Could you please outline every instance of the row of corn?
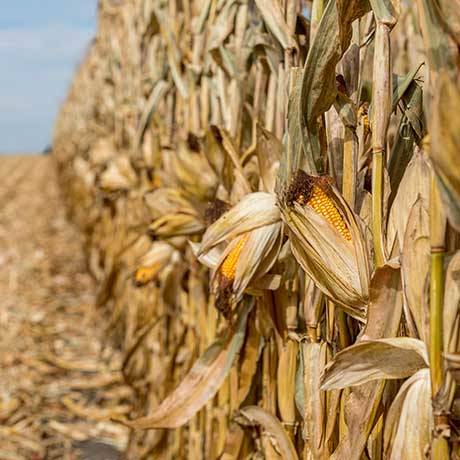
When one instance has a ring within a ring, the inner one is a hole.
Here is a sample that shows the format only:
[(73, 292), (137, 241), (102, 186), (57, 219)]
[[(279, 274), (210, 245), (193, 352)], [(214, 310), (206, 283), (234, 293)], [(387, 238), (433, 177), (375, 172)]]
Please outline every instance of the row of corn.
[(126, 459), (438, 459), (459, 458), (460, 398), (456, 383), (460, 376), (460, 74), (460, 7), (449, 0), (100, 0), (98, 32), (74, 79), (55, 126), (54, 152), (70, 215), (86, 235), (89, 268), (98, 281), (97, 307), (104, 313), (106, 334), (124, 350), (123, 375), (137, 395), (130, 417), (118, 420), (132, 428)]

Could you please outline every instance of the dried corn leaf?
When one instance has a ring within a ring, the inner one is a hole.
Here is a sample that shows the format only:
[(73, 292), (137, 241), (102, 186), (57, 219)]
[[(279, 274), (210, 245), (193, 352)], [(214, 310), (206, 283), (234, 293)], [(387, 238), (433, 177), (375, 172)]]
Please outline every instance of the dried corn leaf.
[(412, 326), (414, 336), (419, 337), (427, 342), (428, 340), (427, 312), (423, 311), (422, 290), (429, 272), (430, 266), (429, 218), (427, 206), (421, 197), (419, 197), (413, 207), (409, 215), (404, 240), (403, 251), (401, 257), (401, 263), (403, 287), (407, 308), (405, 312), (408, 321)]
[(430, 442), (430, 436), (433, 425), (431, 403), (431, 386), (429, 369), (422, 369), (417, 372), (402, 385), (388, 412), (384, 433), (386, 458), (395, 460), (405, 458), (410, 458), (416, 460), (422, 460), (426, 458), (426, 452)]
[[(346, 424), (347, 430), (331, 458), (335, 460), (346, 458), (353, 460), (359, 460), (366, 445), (367, 439), (373, 427), (375, 415), (384, 390), (384, 382), (371, 382), (359, 386), (353, 387), (344, 400), (343, 416)], [(371, 340), (396, 336), (401, 319), (402, 311), (402, 298), (400, 274), (399, 266), (386, 265), (377, 269), (372, 278), (370, 290), (370, 301), (366, 326), (359, 340)]]
[(460, 231), (460, 169), (458, 165), (458, 154), (460, 150), (460, 132), (458, 128), (460, 121), (458, 110), (460, 102), (460, 92), (456, 83), (443, 73), (438, 80), (431, 122), (431, 148), (430, 155), (436, 174), (441, 194), (450, 223), (456, 230)]
[(338, 353), (325, 369), (321, 381), (321, 389), (325, 390), (345, 388), (349, 386), (358, 385), (380, 379), (399, 379), (408, 377), (415, 373), (419, 370), (428, 367), (428, 356), (424, 342), (417, 339), (405, 337), (377, 339), (372, 341), (361, 341)]
[(404, 242), (404, 238), (410, 213), (416, 201), (420, 196), (424, 203), (429, 203), (429, 195), (430, 173), (428, 165), (422, 151), (416, 151), (406, 170), (402, 179), (395, 199), (390, 210), (388, 221), (387, 240), (387, 251), (391, 254), (393, 246), (403, 248)]
[(446, 353), (454, 353), (460, 350), (458, 340), (459, 340), (460, 302), (460, 251), (457, 251), (450, 260), (447, 266), (445, 278), (444, 306), (443, 311), (443, 322), (444, 326), (443, 341), (443, 348)]
[(363, 0), (354, 0), (350, 1), (334, 1), (328, 2), (324, 12), (315, 37), (308, 54), (303, 73), (302, 89), (300, 95), (300, 124), (305, 133), (302, 138), (305, 155), (311, 155), (318, 167), (320, 155), (320, 149), (316, 123), (319, 116), (330, 108), (336, 97), (335, 67), (348, 47), (351, 39), (352, 32), (351, 23), (365, 14), (369, 9), (368, 2)]
[(255, 318), (250, 318), (249, 320), (247, 337), (244, 348), (242, 352), (241, 365), (239, 374), (238, 397), (239, 404), (243, 403), (246, 398), (247, 397), (253, 383), (253, 380), (257, 370), (257, 366), (260, 356), (262, 350), (261, 345), (261, 337), (259, 332), (255, 325)]
[(284, 15), (280, 3), (276, 0), (254, 0), (268, 28), (278, 40), (284, 49), (292, 49), (298, 47), (285, 20)]
[(242, 417), (241, 423), (258, 424), (262, 426), (270, 436), (271, 441), (274, 443), (275, 449), (280, 453), (282, 460), (297, 460), (298, 458), (296, 451), (292, 442), (280, 422), (275, 416), (258, 406), (247, 406), (241, 409), (240, 409), (238, 414)]
[(279, 210), (276, 206), (276, 200), (274, 195), (262, 192), (257, 192), (247, 195), (229, 211), (225, 213), (207, 229), (202, 238), (199, 255), (203, 254), (213, 247), (227, 239), (232, 240), (239, 235), (266, 225), (274, 224), (280, 220)]
[(211, 345), (194, 365), (179, 385), (160, 405), (151, 415), (134, 420), (130, 420), (119, 418), (115, 419), (135, 429), (170, 428), (177, 428), (188, 422), (217, 392), (231, 369), (235, 357), (243, 344), (246, 330), (246, 320), (252, 305), (251, 302), (247, 302), (241, 311), (237, 323), (234, 328), (228, 331), (223, 338), (219, 339)]
[[(365, 319), (365, 306), (368, 300), (369, 280), (369, 257), (367, 243), (363, 235), (364, 226), (343, 198), (334, 187), (330, 186), (327, 198), (342, 218), (351, 238), (347, 239), (321, 215), (308, 205), (302, 206), (297, 200), (292, 203), (282, 203), (281, 208), (283, 218), (289, 227), (292, 252), (296, 259), (308, 275), (325, 294), (345, 308), (351, 315), (360, 320)], [(294, 175), (293, 184), (298, 179)]]
[(279, 164), (282, 153), (282, 144), (272, 133), (265, 129), (259, 124), (257, 124), (257, 137), (256, 152), (260, 171), (260, 175), (264, 185), (265, 191), (270, 193), (274, 193)]

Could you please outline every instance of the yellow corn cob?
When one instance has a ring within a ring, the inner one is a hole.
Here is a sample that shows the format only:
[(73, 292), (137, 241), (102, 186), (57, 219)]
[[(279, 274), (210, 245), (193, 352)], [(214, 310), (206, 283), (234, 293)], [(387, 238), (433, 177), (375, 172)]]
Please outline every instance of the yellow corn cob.
[(307, 204), (316, 212), (325, 218), (347, 241), (351, 241), (351, 234), (346, 224), (333, 201), (323, 189), (317, 185), (312, 185), (311, 194)]
[(154, 279), (158, 272), (160, 267), (160, 263), (155, 263), (150, 266), (141, 266), (136, 270), (134, 278), (137, 285), (143, 285), (149, 282)]
[(227, 280), (232, 281), (235, 277), (236, 269), (239, 258), (242, 250), (249, 236), (249, 233), (246, 233), (240, 236), (237, 243), (227, 256), (222, 264), (220, 268), (220, 272), (223, 277)]

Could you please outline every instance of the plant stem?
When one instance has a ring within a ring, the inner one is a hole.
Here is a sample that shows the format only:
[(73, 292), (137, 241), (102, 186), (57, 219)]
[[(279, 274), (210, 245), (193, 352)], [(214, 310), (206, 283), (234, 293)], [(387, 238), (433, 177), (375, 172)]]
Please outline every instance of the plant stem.
[(372, 227), (375, 256), (375, 262), (377, 267), (381, 266), (385, 263), (385, 259), (383, 246), (382, 223), (383, 205), (382, 207), (383, 197), (383, 182), (384, 154), (383, 150), (377, 150), (373, 152), (372, 165)]
[(373, 70), (374, 80), (372, 95), (372, 150), (373, 154), (372, 163), (372, 225), (376, 267), (382, 266), (385, 262), (385, 257), (383, 241), (383, 189), (383, 179), (385, 159), (386, 136), (392, 108), (391, 69), (390, 34), (390, 26), (383, 22), (378, 21), (376, 26), (374, 60)]
[(445, 253), (433, 248), (431, 254), (431, 268), (430, 291), (430, 364), (433, 398), (437, 393), (441, 387), (443, 374), (442, 367), (442, 343), (443, 319), (442, 314), (443, 308), (444, 286), (444, 271), (443, 266)]
[(442, 389), (444, 382), (443, 362), (442, 358), (443, 346), (443, 315), (444, 293), (444, 267), (446, 218), (444, 214), (434, 172), (432, 172), (430, 192), (430, 234), (431, 256), (430, 295), (430, 328), (429, 349), (433, 412), (435, 424), (432, 445), (432, 458), (446, 460), (450, 459), (448, 440), (443, 435), (444, 423), (438, 421), (441, 410), (436, 402), (438, 393)]
[[(346, 126), (345, 131), (343, 162), (343, 169), (342, 192), (345, 199), (353, 211), (355, 210), (356, 194), (356, 189), (357, 183), (356, 179), (357, 161), (357, 138), (355, 132)], [(345, 312), (339, 307), (336, 312), (338, 335), (338, 339), (339, 349), (341, 350), (347, 347), (350, 343), (350, 334), (348, 328)]]

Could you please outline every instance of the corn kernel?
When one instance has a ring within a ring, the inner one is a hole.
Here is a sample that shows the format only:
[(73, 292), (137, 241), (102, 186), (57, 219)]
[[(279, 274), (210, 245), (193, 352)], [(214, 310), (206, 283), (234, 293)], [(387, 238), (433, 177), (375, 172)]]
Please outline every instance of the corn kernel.
[(313, 185), (310, 197), (307, 203), (313, 210), (325, 218), (347, 241), (351, 241), (351, 234), (346, 224), (331, 198), (328, 195), (322, 188), (316, 185)]
[(235, 278), (236, 269), (239, 258), (245, 244), (249, 236), (249, 233), (246, 233), (240, 236), (237, 243), (227, 256), (222, 264), (220, 268), (220, 272), (222, 276), (231, 281)]
[(160, 267), (160, 263), (155, 263), (150, 266), (142, 266), (137, 269), (134, 276), (136, 284), (140, 286), (145, 284), (149, 282), (154, 279), (158, 272)]

